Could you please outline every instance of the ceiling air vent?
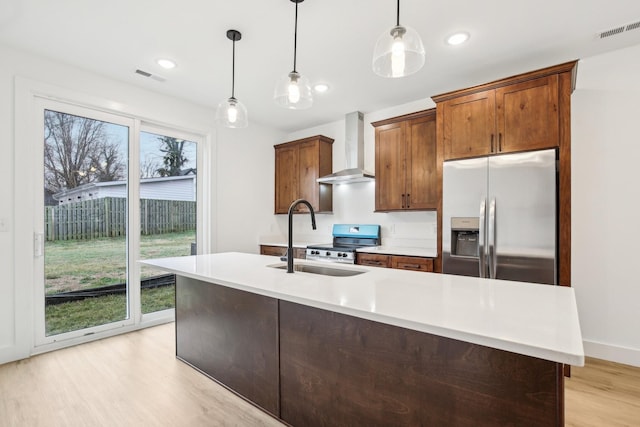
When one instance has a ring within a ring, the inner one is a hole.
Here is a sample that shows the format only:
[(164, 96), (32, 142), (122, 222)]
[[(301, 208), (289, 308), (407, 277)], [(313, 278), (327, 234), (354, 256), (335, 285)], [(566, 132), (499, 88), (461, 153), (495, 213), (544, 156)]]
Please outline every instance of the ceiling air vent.
[(139, 69), (137, 69), (136, 68), (135, 73), (140, 75), (146, 77), (153, 79), (160, 82), (165, 82), (166, 80), (164, 78)]
[(598, 38), (602, 39), (616, 35), (628, 31), (634, 30), (640, 28), (640, 21), (626, 25), (624, 25), (614, 28), (598, 33)]
[(640, 28), (640, 21), (639, 21), (632, 24), (627, 25), (626, 30), (627, 31), (628, 31)]

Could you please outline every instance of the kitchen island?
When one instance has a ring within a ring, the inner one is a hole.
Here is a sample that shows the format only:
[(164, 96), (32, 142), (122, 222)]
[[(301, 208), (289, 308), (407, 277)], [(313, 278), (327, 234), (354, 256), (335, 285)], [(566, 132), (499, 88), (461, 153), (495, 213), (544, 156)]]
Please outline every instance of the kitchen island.
[(176, 302), (176, 356), (273, 415), (293, 425), (564, 425), (563, 364), (583, 366), (584, 355), (574, 293), (571, 288), (358, 266), (332, 268), (363, 272), (349, 277), (298, 272), (291, 274), (271, 266), (283, 264), (276, 257), (237, 253), (226, 253), (142, 261), (148, 264), (177, 274)]

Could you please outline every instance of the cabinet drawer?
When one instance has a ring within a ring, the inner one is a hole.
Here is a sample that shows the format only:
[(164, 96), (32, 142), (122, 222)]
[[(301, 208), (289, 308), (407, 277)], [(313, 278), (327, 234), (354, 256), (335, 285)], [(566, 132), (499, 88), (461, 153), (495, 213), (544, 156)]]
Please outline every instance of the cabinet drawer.
[(383, 267), (387, 268), (390, 267), (389, 260), (390, 257), (387, 255), (371, 254), (365, 253), (357, 253), (356, 258), (356, 264), (363, 265), (379, 267)]
[(395, 256), (391, 256), (391, 267), (397, 269), (411, 270), (416, 271), (433, 272), (433, 260), (428, 258), (415, 257)]

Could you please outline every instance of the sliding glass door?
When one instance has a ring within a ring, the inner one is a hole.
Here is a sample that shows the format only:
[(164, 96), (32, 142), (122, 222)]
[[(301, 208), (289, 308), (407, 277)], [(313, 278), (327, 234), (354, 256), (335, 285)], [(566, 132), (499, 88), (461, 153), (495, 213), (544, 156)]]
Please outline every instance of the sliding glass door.
[(174, 315), (175, 279), (172, 275), (142, 267), (136, 262), (141, 259), (196, 254), (198, 246), (198, 167), (199, 137), (167, 129), (146, 125), (139, 120), (46, 99), (38, 99), (43, 142), (38, 154), (40, 171), (37, 187), (42, 205), (36, 214), (39, 230), (34, 239), (36, 262), (36, 345), (44, 345), (63, 340), (74, 339), (111, 329), (131, 326), (149, 320), (165, 319)]

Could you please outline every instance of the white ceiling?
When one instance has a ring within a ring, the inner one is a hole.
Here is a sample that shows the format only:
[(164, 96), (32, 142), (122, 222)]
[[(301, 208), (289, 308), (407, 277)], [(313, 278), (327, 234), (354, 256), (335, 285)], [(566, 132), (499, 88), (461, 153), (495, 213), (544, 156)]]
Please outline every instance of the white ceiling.
[[(380, 34), (395, 24), (396, 2), (392, 0), (308, 0), (299, 5), (298, 51), (297, 70), (315, 82), (324, 81), (332, 86), (328, 93), (316, 96), (312, 109), (299, 111), (282, 109), (272, 102), (275, 81), (293, 68), (294, 2), (285, 0), (0, 0), (0, 43), (31, 52), (116, 79), (213, 108), (231, 93), (231, 61), (232, 43), (226, 37), (226, 31), (233, 28), (242, 32), (242, 40), (236, 43), (236, 96), (247, 106), (250, 120), (289, 132), (341, 119), (345, 113), (358, 110), (365, 113), (425, 98), (429, 96), (568, 61), (640, 43), (640, 28), (601, 40), (595, 34), (611, 28), (640, 21), (640, 0), (440, 0), (405, 0), (401, 2), (401, 24), (415, 28), (422, 37), (427, 54), (426, 66), (416, 74), (402, 79), (387, 79), (376, 76), (371, 69), (371, 57), (374, 44)], [(472, 38), (464, 45), (456, 47), (445, 46), (444, 37), (458, 30), (468, 31)], [(154, 61), (161, 57), (170, 57), (179, 64), (174, 70), (163, 70)], [(134, 74), (138, 68), (167, 79), (161, 82)]]

